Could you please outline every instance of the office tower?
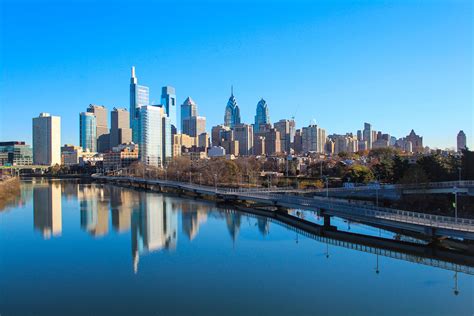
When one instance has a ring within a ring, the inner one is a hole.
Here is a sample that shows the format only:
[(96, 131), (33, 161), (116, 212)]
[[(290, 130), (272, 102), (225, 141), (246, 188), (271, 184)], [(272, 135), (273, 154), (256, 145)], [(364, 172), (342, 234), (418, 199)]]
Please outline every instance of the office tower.
[(230, 127), (229, 127), (222, 125), (218, 125), (213, 127), (212, 128), (211, 132), (212, 142), (212, 146), (220, 146), (222, 145), (223, 137), (222, 133), (230, 130)]
[(121, 144), (128, 143), (132, 142), (132, 131), (130, 127), (130, 121), (129, 112), (125, 109), (120, 109), (114, 108), (111, 112), (111, 119), (110, 142), (110, 148), (116, 147)]
[(87, 112), (82, 112), (79, 116), (80, 120), (79, 121), (80, 131), (79, 136), (80, 134), (80, 139), (79, 143), (81, 147), (82, 147), (84, 151), (97, 152), (96, 121), (96, 117), (93, 113)]
[(33, 189), (34, 228), (42, 233), (44, 239), (48, 239), (52, 236), (56, 236), (61, 235), (62, 229), (62, 216), (61, 193), (61, 182), (54, 182), (49, 185), (43, 186), (35, 186)]
[(325, 129), (321, 128), (318, 128), (318, 133), (317, 148), (317, 152), (319, 153), (323, 153), (325, 152), (325, 148), (324, 148), (326, 141), (326, 133)]
[(189, 135), (190, 125), (189, 127), (191, 117), (196, 116), (197, 116), (197, 105), (191, 97), (187, 97), (186, 99), (181, 106), (181, 130), (183, 134), (185, 134)]
[(138, 80), (135, 74), (135, 67), (132, 67), (131, 73), (130, 94), (130, 127), (132, 130), (132, 141), (135, 143), (139, 143), (140, 138), (139, 131), (139, 108), (145, 105), (149, 105), (149, 88), (145, 86), (138, 85)]
[(241, 156), (245, 156), (252, 155), (253, 153), (253, 126), (248, 124), (236, 124), (233, 129), (234, 133), (234, 137), (239, 143), (239, 153)]
[(176, 95), (175, 88), (170, 86), (164, 86), (166, 87), (162, 87), (161, 102), (165, 109), (167, 117), (170, 119), (171, 129), (172, 134), (176, 134), (177, 132), (177, 127), (176, 104)]
[(466, 134), (465, 134), (462, 129), (457, 135), (457, 151), (460, 152), (465, 149), (466, 149)]
[(166, 165), (170, 162), (173, 156), (172, 142), (173, 140), (173, 131), (172, 127), (171, 120), (168, 116), (164, 115), (162, 119), (162, 162), (165, 166)]
[(193, 116), (190, 118), (189, 131), (189, 135), (192, 137), (197, 137), (201, 134), (206, 132), (206, 118), (202, 116)]
[(412, 148), (413, 152), (418, 153), (422, 153), (424, 149), (423, 146), (423, 137), (420, 136), (415, 133), (413, 129), (412, 129), (410, 133), (405, 139), (406, 141), (410, 141), (412, 144)]
[(233, 87), (231, 90), (231, 95), (229, 98), (225, 111), (224, 121), (224, 125), (233, 128), (235, 125), (240, 124), (241, 120), (240, 115), (240, 110), (238, 106), (237, 102), (233, 94)]
[(0, 142), (0, 166), (4, 166), (29, 165), (33, 165), (33, 152), (31, 146), (22, 141), (9, 141), (7, 142)]
[(59, 116), (52, 116), (48, 113), (40, 113), (39, 117), (33, 119), (33, 162), (37, 165), (50, 165), (61, 164), (61, 154), (60, 150), (61, 144), (61, 121)]
[[(171, 136), (164, 135), (167, 129), (170, 128), (170, 121), (163, 120), (163, 118), (167, 118), (163, 107), (153, 106), (142, 106), (139, 110), (139, 131), (140, 135), (139, 152), (140, 160), (146, 164), (154, 166), (161, 167), (164, 162), (166, 149), (162, 147), (166, 145), (166, 140), (171, 145)], [(167, 149), (171, 152), (171, 147)], [(164, 123), (167, 127), (163, 128)]]
[(303, 144), (302, 135), (302, 131), (303, 130), (299, 129), (295, 131), (294, 141), (293, 142), (293, 148), (295, 153), (299, 153), (298, 154), (303, 152)]
[(93, 113), (96, 117), (96, 127), (97, 147), (97, 152), (102, 152), (100, 153), (107, 152), (110, 148), (110, 137), (108, 125), (108, 116), (107, 109), (103, 106), (90, 104), (86, 112)]
[[(276, 128), (272, 128), (270, 124), (261, 124), (259, 132), (254, 133), (254, 142), (257, 137), (263, 137), (265, 143), (264, 148), (265, 149), (263, 153), (267, 155), (273, 155), (281, 152), (281, 139), (280, 132)], [(258, 148), (258, 153), (263, 149), (260, 144), (258, 144), (260, 148)], [(254, 152), (255, 155), (255, 148)], [(261, 141), (261, 139), (258, 140)], [(255, 147), (255, 143), (254, 146)]]
[(373, 138), (371, 127), (371, 124), (367, 123), (364, 123), (364, 129), (362, 133), (363, 141), (366, 141), (367, 143), (367, 149), (369, 150), (372, 148)]
[(357, 139), (358, 141), (362, 141), (363, 139), (362, 131), (361, 130), (357, 130)]
[(260, 136), (260, 133), (255, 133), (254, 138), (254, 155), (264, 155), (266, 154), (265, 145), (265, 136)]
[(268, 107), (266, 101), (262, 98), (258, 103), (256, 109), (255, 121), (254, 126), (254, 131), (255, 133), (259, 132), (260, 126), (262, 124), (270, 124), (270, 120)]
[(275, 129), (279, 131), (280, 135), (281, 151), (288, 153), (290, 153), (290, 149), (292, 141), (292, 138), (294, 138), (294, 132), (295, 128), (293, 120), (288, 120), (282, 119), (274, 124)]
[(303, 127), (302, 132), (302, 150), (304, 153), (311, 152), (318, 152), (318, 129), (317, 125), (312, 124), (314, 125), (310, 125), (307, 127)]

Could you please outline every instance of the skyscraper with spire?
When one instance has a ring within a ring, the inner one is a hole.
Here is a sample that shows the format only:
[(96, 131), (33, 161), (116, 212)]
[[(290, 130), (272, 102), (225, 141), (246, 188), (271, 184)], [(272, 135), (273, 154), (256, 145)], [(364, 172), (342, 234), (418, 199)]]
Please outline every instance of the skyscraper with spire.
[(145, 105), (149, 105), (149, 88), (145, 86), (138, 85), (138, 81), (135, 72), (135, 68), (136, 67), (132, 66), (131, 71), (130, 94), (130, 126), (132, 130), (132, 141), (135, 143), (139, 143), (140, 138), (139, 131), (139, 122), (138, 124), (139, 116), (139, 108)]
[(240, 111), (237, 102), (233, 94), (233, 87), (231, 87), (231, 95), (228, 101), (225, 111), (224, 121), (224, 125), (229, 127), (232, 128), (237, 124), (241, 124)]
[(176, 104), (176, 92), (174, 87), (168, 86), (164, 86), (166, 87), (162, 87), (161, 102), (161, 103), (165, 108), (166, 113), (170, 121), (172, 134), (176, 134), (177, 132), (177, 127)]
[(266, 102), (262, 97), (261, 99), (257, 105), (256, 111), (254, 128), (254, 132), (259, 132), (260, 125), (263, 124), (270, 124), (270, 120), (268, 107)]

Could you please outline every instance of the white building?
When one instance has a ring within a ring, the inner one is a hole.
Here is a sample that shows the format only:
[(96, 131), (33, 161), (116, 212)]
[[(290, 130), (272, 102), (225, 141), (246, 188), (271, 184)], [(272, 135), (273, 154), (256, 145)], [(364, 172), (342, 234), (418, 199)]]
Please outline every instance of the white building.
[(61, 164), (61, 122), (59, 116), (52, 116), (48, 113), (40, 113), (39, 117), (33, 118), (33, 163), (39, 165), (50, 165)]
[(215, 157), (222, 157), (226, 155), (225, 149), (221, 146), (212, 146), (208, 151), (208, 155), (210, 158)]
[(164, 132), (163, 126), (164, 118), (166, 118), (166, 114), (163, 107), (153, 106), (142, 106), (139, 110), (139, 130), (140, 140), (139, 144), (140, 152), (140, 159), (144, 164), (161, 167), (164, 161), (163, 150), (164, 143), (163, 130)]

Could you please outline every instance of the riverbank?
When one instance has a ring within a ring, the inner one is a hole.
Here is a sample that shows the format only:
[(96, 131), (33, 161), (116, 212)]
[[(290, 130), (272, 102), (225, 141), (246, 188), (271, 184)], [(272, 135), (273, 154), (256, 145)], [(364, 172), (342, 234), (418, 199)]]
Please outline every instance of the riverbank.
[(11, 177), (13, 178), (8, 178), (4, 180), (0, 181), (0, 211), (2, 210), (11, 203), (17, 199), (20, 195), (20, 182), (19, 178), (15, 177)]

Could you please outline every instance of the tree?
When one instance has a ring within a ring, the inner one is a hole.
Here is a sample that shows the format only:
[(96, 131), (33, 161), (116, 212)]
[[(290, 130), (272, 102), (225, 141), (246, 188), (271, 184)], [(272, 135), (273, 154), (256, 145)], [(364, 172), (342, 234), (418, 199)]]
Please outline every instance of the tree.
[(346, 174), (345, 172), (344, 178), (346, 178), (355, 183), (367, 183), (375, 178), (370, 168), (366, 166), (357, 164), (358, 165), (353, 165), (347, 169)]
[(429, 182), (430, 179), (424, 170), (420, 165), (414, 164), (414, 165), (410, 166), (404, 173), (402, 177), (400, 178), (399, 183), (404, 184), (413, 184), (424, 183)]

